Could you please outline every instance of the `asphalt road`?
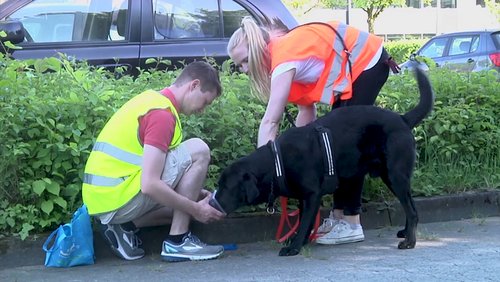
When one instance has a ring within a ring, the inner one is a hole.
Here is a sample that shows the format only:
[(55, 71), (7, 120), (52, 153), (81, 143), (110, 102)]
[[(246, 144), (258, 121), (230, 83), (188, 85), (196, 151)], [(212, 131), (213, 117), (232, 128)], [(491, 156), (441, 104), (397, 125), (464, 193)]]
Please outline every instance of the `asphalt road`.
[[(365, 231), (366, 240), (359, 243), (335, 246), (311, 245), (305, 248), (300, 255), (293, 257), (279, 257), (277, 254), (281, 246), (273, 240), (255, 243), (239, 244), (237, 250), (227, 251), (217, 260), (194, 262), (166, 263), (160, 259), (159, 252), (149, 253), (141, 260), (129, 262), (112, 257), (105, 257), (97, 261), (95, 265), (62, 269), (50, 269), (40, 265), (12, 266), (0, 269), (0, 281), (7, 281), (441, 281), (500, 281), (500, 217), (480, 217), (466, 220), (420, 224), (418, 230), (418, 239), (416, 248), (411, 250), (397, 250), (396, 227), (390, 227)], [(34, 255), (28, 249), (18, 253), (22, 261), (22, 256)], [(5, 260), (0, 253), (0, 261)]]

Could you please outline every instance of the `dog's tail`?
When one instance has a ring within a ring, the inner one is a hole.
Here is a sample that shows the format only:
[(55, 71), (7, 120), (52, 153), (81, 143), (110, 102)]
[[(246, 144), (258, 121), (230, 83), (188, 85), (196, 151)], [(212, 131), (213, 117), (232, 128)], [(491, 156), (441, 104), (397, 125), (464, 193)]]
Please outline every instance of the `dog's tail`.
[(417, 82), (420, 94), (420, 100), (417, 106), (402, 116), (403, 119), (410, 128), (413, 128), (425, 118), (432, 110), (434, 102), (434, 96), (429, 78), (427, 76), (422, 69), (417, 67), (414, 72)]

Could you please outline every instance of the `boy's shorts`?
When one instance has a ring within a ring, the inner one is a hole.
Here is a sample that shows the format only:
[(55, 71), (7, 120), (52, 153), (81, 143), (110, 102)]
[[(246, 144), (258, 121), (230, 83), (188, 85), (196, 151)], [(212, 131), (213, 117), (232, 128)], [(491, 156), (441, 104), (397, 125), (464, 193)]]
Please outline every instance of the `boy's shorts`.
[[(97, 215), (95, 216), (99, 218), (102, 224), (122, 224), (139, 218), (145, 214), (163, 207), (164, 206), (156, 202), (148, 196), (139, 191), (139, 193), (135, 196), (126, 204), (117, 210)], [(164, 169), (161, 178), (163, 181), (173, 189), (175, 189), (183, 175), (190, 167), (192, 163), (191, 157), (184, 143), (181, 143), (178, 147), (168, 152), (165, 163)]]

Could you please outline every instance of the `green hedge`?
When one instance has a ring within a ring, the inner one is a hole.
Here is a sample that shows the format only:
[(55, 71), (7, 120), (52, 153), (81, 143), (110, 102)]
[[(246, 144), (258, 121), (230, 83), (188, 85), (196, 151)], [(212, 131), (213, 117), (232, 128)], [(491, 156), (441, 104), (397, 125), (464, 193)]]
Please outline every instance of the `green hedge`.
[(411, 39), (413, 40), (408, 40), (392, 41), (384, 43), (384, 46), (387, 51), (394, 59), (398, 64), (400, 64), (408, 60), (411, 54), (416, 52), (427, 40), (421, 39)]
[[(435, 94), (435, 104), (433, 113), (414, 130), (417, 142), (418, 161), (412, 185), (414, 195), (421, 196), (427, 196), (458, 193), (469, 190), (500, 188), (500, 117), (500, 83), (497, 78), (495, 71), (476, 73), (459, 73), (445, 69), (436, 68), (431, 70), (430, 76)], [(400, 112), (408, 111), (408, 106), (417, 103), (418, 96), (415, 92), (411, 73), (400, 76), (391, 76), (377, 100), (378, 105)]]
[[(31, 61), (15, 61), (0, 56), (0, 107), (2, 111), (0, 126), (0, 137), (3, 142), (0, 152), (0, 174), (4, 180), (0, 184), (0, 233), (16, 233), (25, 238), (29, 233), (51, 229), (65, 221), (81, 203), (80, 187), (85, 163), (97, 135), (109, 117), (127, 100), (146, 89), (160, 89), (171, 84), (178, 71), (143, 71), (135, 80), (127, 76), (115, 79), (116, 74), (111, 74), (101, 69), (92, 69), (83, 64), (77, 65), (66, 60), (50, 59)], [(437, 70), (430, 75), (436, 92), (436, 110), (415, 132), (418, 143), (418, 161), (413, 184), (415, 195), (437, 195), (473, 189), (500, 188), (499, 156), (500, 152), (498, 119), (500, 112), (499, 84), (494, 75), (486, 73), (462, 74)], [(221, 72), (223, 96), (218, 99), (200, 116), (184, 117), (183, 125), (187, 137), (199, 137), (207, 142), (212, 150), (212, 159), (206, 186), (214, 190), (221, 170), (234, 160), (255, 150), (257, 128), (266, 107), (249, 95), (248, 76)], [(403, 113), (419, 100), (413, 76), (405, 75), (391, 76), (377, 101), (378, 105)], [(378, 181), (368, 180), (364, 195), (366, 200), (374, 201), (389, 197)], [(325, 206), (332, 200), (325, 197)]]

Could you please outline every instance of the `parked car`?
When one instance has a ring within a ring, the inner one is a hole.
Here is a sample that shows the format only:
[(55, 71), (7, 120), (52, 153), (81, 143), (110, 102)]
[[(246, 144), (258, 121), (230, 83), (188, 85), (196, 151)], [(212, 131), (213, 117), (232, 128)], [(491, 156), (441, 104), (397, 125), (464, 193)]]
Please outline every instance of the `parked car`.
[(476, 31), (449, 33), (433, 37), (420, 48), (416, 53), (412, 54), (409, 60), (399, 66), (404, 70), (413, 68), (418, 57), (427, 57), (433, 59), (437, 67), (444, 67), (459, 71), (478, 71), (492, 69), (496, 69), (500, 74), (500, 29), (493, 31)]
[(90, 65), (104, 66), (111, 69), (121, 65), (133, 70), (146, 67), (147, 58), (158, 58), (169, 59), (174, 63), (187, 62), (212, 56), (219, 64), (229, 58), (226, 49), (229, 37), (240, 25), (241, 18), (250, 14), (261, 26), (276, 28), (290, 29), (298, 25), (297, 21), (279, 0), (58, 0), (6, 0), (0, 7), (0, 30), (7, 31), (7, 37), (0, 38), (3, 42), (8, 40), (23, 48), (18, 50), (9, 50), (15, 59), (40, 58), (58, 56), (58, 51), (72, 58), (87, 60)]

